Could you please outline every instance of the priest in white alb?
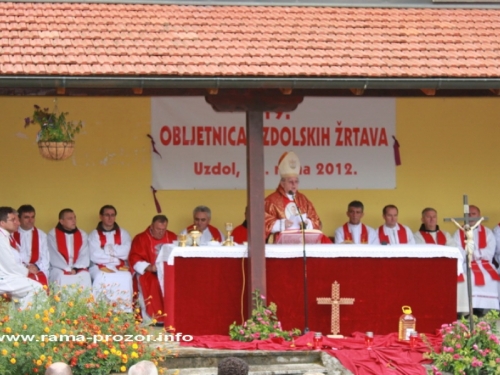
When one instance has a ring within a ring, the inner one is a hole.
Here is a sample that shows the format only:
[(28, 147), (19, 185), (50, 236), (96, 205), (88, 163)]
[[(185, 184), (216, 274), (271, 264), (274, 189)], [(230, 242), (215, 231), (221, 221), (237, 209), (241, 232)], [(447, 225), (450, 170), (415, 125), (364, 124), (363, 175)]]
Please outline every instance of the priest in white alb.
[(59, 216), (59, 222), (55, 228), (50, 231), (47, 238), (50, 260), (49, 282), (53, 282), (59, 285), (75, 285), (90, 289), (92, 286), (89, 270), (90, 261), (89, 250), (87, 240), (87, 234), (76, 227), (76, 215), (72, 209), (67, 208), (60, 211)]
[(35, 227), (35, 218), (36, 214), (34, 206), (29, 205), (21, 205), (18, 210), (20, 225), (17, 231), (12, 234), (20, 251), (21, 261), (27, 268), (29, 272), (28, 277), (48, 287), (49, 263), (49, 254), (47, 244), (47, 235), (41, 230)]
[(28, 308), (30, 303), (34, 303), (34, 298), (47, 298), (46, 294), (43, 290), (42, 284), (28, 278), (28, 269), (19, 261), (19, 257), (15, 258), (14, 254), (18, 253), (15, 248), (16, 244), (12, 234), (17, 231), (19, 224), (17, 213), (12, 207), (0, 207), (0, 295), (5, 295), (10, 298), (22, 309)]
[(349, 221), (335, 231), (335, 244), (379, 244), (377, 233), (374, 229), (362, 223), (361, 220), (364, 214), (364, 206), (362, 202), (356, 200), (349, 203), (347, 214)]
[(381, 245), (387, 245), (392, 244), (392, 245), (415, 244), (415, 240), (412, 232), (408, 226), (398, 223), (398, 208), (394, 205), (386, 205), (383, 209), (383, 216), (385, 223), (378, 228), (378, 234), (379, 240)]
[[(475, 310), (475, 314), (483, 315), (483, 309), (499, 309), (499, 288), (500, 278), (492, 263), (493, 259), (495, 255), (496, 243), (495, 237), (492, 231), (480, 224), (479, 220), (481, 216), (481, 212), (477, 206), (469, 205), (469, 215), (470, 223), (462, 228), (455, 222), (460, 229), (456, 231), (453, 237), (466, 260), (466, 248), (470, 248), (472, 255), (471, 263), (472, 289), (472, 305)], [(471, 238), (466, 238), (463, 228), (465, 228), (472, 232), (467, 233)], [(464, 263), (464, 269), (466, 268)]]
[(90, 271), (93, 281), (93, 294), (96, 299), (103, 298), (115, 305), (116, 309), (128, 312), (132, 312), (132, 305), (133, 289), (132, 276), (128, 266), (128, 260), (131, 244), (131, 238), (128, 232), (119, 226), (116, 222), (117, 211), (113, 205), (105, 205), (100, 209), (99, 214), (100, 221), (97, 226), (97, 228), (90, 233), (88, 241), (90, 254), (90, 258), (93, 264), (90, 269)]

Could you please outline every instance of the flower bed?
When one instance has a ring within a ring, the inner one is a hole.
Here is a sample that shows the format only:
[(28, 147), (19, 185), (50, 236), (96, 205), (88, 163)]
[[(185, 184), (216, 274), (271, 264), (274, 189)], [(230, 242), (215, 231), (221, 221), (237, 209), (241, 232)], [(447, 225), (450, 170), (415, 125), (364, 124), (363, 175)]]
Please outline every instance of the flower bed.
[(4, 375), (43, 374), (50, 364), (56, 362), (65, 362), (71, 366), (74, 375), (106, 375), (112, 372), (126, 372), (129, 367), (140, 360), (150, 360), (156, 363), (163, 358), (164, 354), (160, 346), (154, 348), (144, 339), (149, 331), (134, 319), (134, 314), (115, 311), (115, 307), (103, 300), (95, 301), (91, 293), (80, 288), (64, 287), (48, 296), (37, 295), (31, 307), (24, 310), (14, 309), (11, 303), (7, 309), (5, 303), (0, 318), (0, 335), (4, 336), (0, 343), (0, 374)]

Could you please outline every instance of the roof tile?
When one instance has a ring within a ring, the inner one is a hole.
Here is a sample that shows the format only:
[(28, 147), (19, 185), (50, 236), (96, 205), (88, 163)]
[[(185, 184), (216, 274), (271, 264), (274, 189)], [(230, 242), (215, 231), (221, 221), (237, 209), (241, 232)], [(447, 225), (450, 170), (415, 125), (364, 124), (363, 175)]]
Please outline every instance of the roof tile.
[(233, 6), (205, 6), (74, 3), (13, 3), (1, 2), (0, 7), (0, 73), (6, 75), (132, 75), (243, 76), (293, 76), (442, 77), (500, 77), (500, 38), (500, 11), (491, 9), (427, 9)]

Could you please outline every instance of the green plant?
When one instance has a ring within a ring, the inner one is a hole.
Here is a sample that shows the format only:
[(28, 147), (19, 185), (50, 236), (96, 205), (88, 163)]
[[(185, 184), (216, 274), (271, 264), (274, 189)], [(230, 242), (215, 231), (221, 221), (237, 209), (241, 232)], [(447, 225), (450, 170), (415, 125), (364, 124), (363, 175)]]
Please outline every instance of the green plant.
[(66, 117), (70, 114), (67, 112), (62, 112), (58, 113), (57, 107), (50, 113), (48, 108), (42, 108), (37, 105), (34, 105), (34, 111), (32, 117), (25, 117), (25, 128), (32, 124), (37, 124), (40, 126), (40, 130), (37, 136), (37, 142), (73, 142), (75, 137), (80, 131), (83, 126), (82, 121), (75, 122), (67, 120)]
[(43, 374), (50, 363), (63, 362), (70, 364), (74, 375), (105, 375), (115, 372), (126, 372), (128, 367), (141, 360), (150, 360), (157, 363), (167, 354), (161, 346), (148, 340), (148, 330), (134, 319), (134, 314), (116, 311), (116, 307), (102, 299), (96, 301), (89, 290), (73, 287), (64, 287), (57, 289), (51, 287), (50, 296), (38, 294), (29, 308), (24, 310), (15, 309), (11, 304), (7, 314), (0, 316), (0, 374), (5, 375)]
[(474, 328), (471, 332), (464, 319), (455, 322), (451, 324), (446, 324), (441, 327), (441, 333), (443, 337), (441, 352), (435, 352), (423, 334), (423, 339), (431, 350), (426, 356), (434, 361), (432, 368), (429, 372), (435, 375), (440, 375), (444, 372), (449, 372), (455, 375), (486, 375), (500, 374), (500, 343), (496, 326), (499, 315), (498, 311), (492, 309), (485, 317), (480, 319), (474, 317), (475, 322)]
[(254, 305), (251, 318), (242, 324), (244, 325), (237, 325), (235, 321), (230, 326), (229, 333), (231, 340), (242, 341), (264, 340), (271, 338), (282, 338), (286, 340), (291, 340), (293, 336), (297, 336), (300, 335), (300, 330), (294, 329), (287, 331), (282, 329), (281, 324), (276, 315), (277, 310), (277, 306), (272, 302), (266, 307), (265, 296), (261, 295), (259, 290), (255, 290), (252, 295), (252, 298)]

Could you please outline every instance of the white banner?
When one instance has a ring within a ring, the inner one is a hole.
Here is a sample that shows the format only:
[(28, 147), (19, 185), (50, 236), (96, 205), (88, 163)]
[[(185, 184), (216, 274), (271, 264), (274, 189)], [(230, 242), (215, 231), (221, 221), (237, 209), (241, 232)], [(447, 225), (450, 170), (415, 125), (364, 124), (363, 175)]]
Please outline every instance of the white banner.
[[(340, 98), (336, 97), (320, 98), (306, 97), (295, 111), (286, 113), (264, 113), (264, 123), (265, 189), (275, 189), (279, 181), (277, 164), (280, 157), (285, 151), (294, 151), (298, 156), (302, 165), (300, 189), (395, 189), (395, 160), (393, 147), (395, 132), (395, 98)], [(246, 133), (244, 113), (216, 113), (203, 97), (152, 97), (151, 133), (160, 156), (152, 152), (153, 187), (157, 189), (176, 190), (201, 189), (246, 189)]]

